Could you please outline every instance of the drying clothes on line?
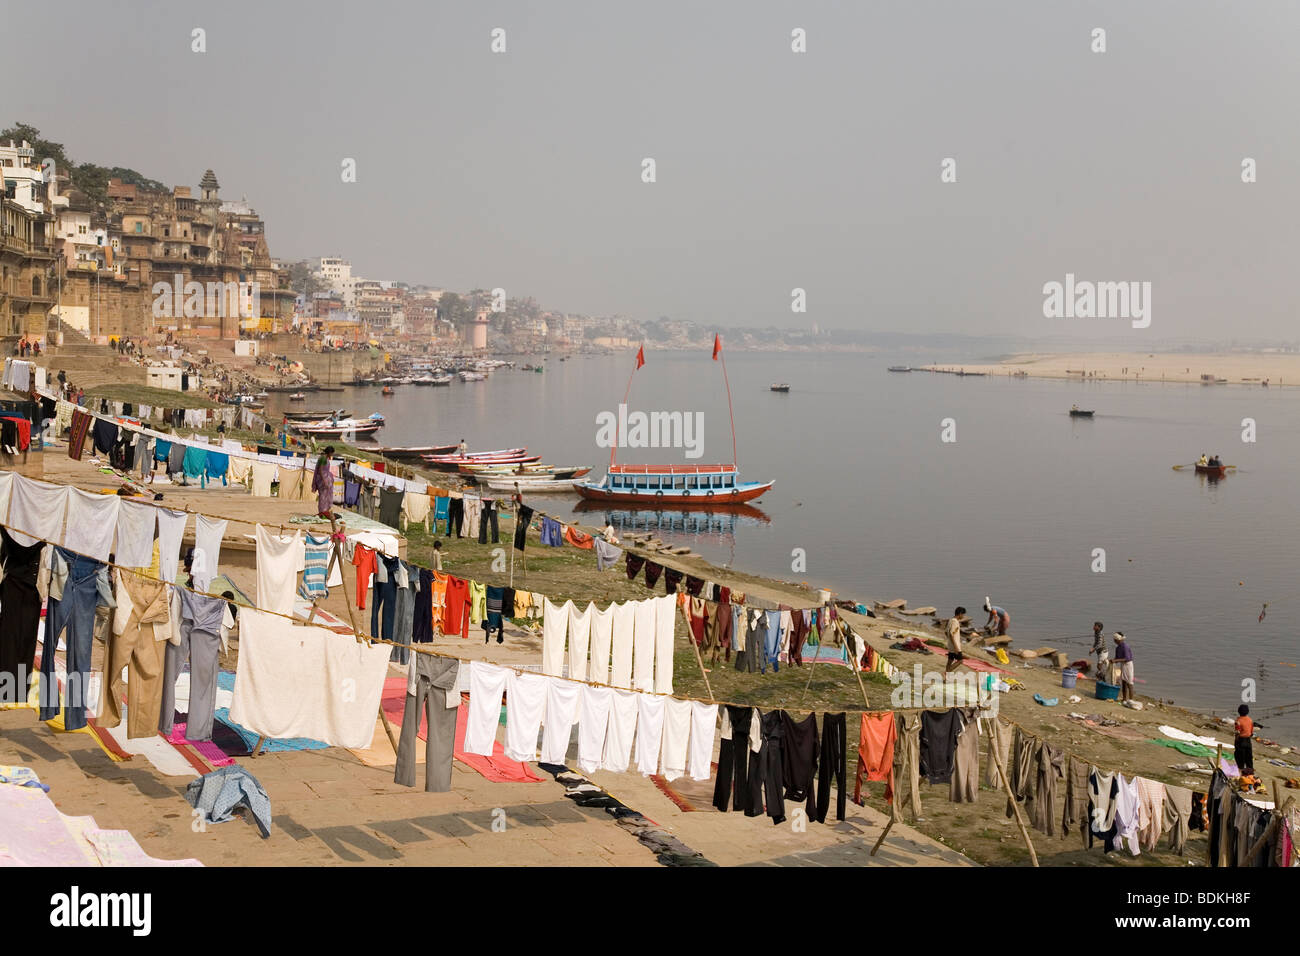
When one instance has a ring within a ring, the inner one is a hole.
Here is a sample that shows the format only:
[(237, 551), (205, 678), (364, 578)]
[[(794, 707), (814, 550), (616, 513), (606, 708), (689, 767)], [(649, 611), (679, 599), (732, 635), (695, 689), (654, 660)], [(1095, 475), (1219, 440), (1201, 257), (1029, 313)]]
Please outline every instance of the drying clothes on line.
[(213, 481), (220, 480), (223, 486), (228, 484), (227, 474), (230, 469), (230, 454), (209, 450), (206, 454), (205, 477)]
[(352, 563), (356, 569), (356, 606), (358, 610), (364, 610), (366, 606), (366, 596), (370, 588), (370, 577), (376, 573), (377, 567), (377, 560), (376, 553), (373, 549), (358, 543), (355, 547), (353, 552)]
[(207, 451), (194, 446), (185, 447), (185, 451), (182, 461), (182, 469), (187, 483), (193, 480), (197, 480), (201, 487), (206, 487), (207, 471)]
[(4, 527), (0, 527), (0, 567), (4, 568), (0, 581), (0, 697), (0, 704), (17, 704), (27, 701), (29, 681), (32, 674), (40, 622), (42, 600), (37, 584), (43, 545), (40, 541), (28, 546), (20, 545)]
[(1136, 779), (1128, 779), (1116, 773), (1117, 784), (1114, 819), (1117, 841), (1127, 845), (1130, 852), (1133, 856), (1139, 855), (1138, 831), (1140, 812), (1140, 804)]
[[(271, 738), (307, 737), (334, 746), (363, 749), (371, 745), (388, 665), (389, 648), (381, 644), (367, 645), (323, 627), (296, 625), (289, 620), (251, 608), (241, 608), (240, 660), (229, 717), (255, 733)], [(341, 693), (339, 689), (347, 687), (351, 693)]]
[(712, 765), (711, 761), (718, 716), (718, 704), (708, 704), (698, 701), (691, 701), (691, 728), (686, 771), (692, 780), (706, 781), (710, 778)]
[[(166, 645), (165, 671), (163, 676), (161, 711), (156, 727), (165, 737), (172, 734), (175, 709), (175, 685), (184, 664), (189, 663), (189, 699), (185, 733), (186, 740), (203, 741), (212, 739), (218, 681), (221, 629), (227, 608), (225, 601), (218, 597), (209, 597), (184, 590), (179, 590), (179, 643)], [(241, 639), (241, 671), (243, 662)]]
[(820, 757), (818, 763), (818, 778), (816, 808), (816, 818), (819, 823), (825, 823), (830, 807), (831, 776), (835, 775), (837, 798), (836, 821), (845, 820), (847, 794), (846, 779), (847, 718), (845, 713), (824, 713)]
[(506, 684), (506, 701), (507, 719), (504, 752), (509, 759), (524, 762), (531, 762), (537, 760), (537, 745), (543, 719), (546, 712), (547, 694), (551, 681), (547, 676), (540, 674), (518, 673), (508, 670)]
[(407, 494), (403, 499), (402, 506), (404, 515), (409, 523), (419, 524), (424, 522), (430, 513), (431, 501), (427, 494)]
[(498, 543), (500, 539), (498, 522), (499, 516), (499, 503), (493, 499), (483, 499), (478, 529), (478, 537), (479, 543), (484, 544), (488, 543), (488, 533), (490, 525), (490, 533), (491, 543)]
[(94, 417), (80, 409), (76, 409), (72, 411), (69, 434), (68, 455), (70, 459), (80, 461), (82, 457), (85, 441)]
[(70, 487), (68, 491), (67, 512), (67, 530), (62, 541), (68, 549), (102, 561), (107, 561), (111, 553), (121, 499), (119, 496), (97, 494)]
[(1146, 851), (1154, 850), (1163, 831), (1165, 820), (1164, 805), (1166, 797), (1165, 784), (1138, 777), (1136, 781), (1139, 800), (1139, 821), (1138, 832), (1139, 846)]
[[(205, 555), (210, 573), (207, 584), (218, 573), (221, 547), (228, 523), (225, 519), (216, 519), (201, 515), (195, 515), (195, 554), (201, 551)], [(202, 591), (209, 590), (203, 581), (196, 588)]]
[(590, 607), (590, 656), (585, 679), (602, 684), (610, 684), (610, 655), (615, 604), (612, 604), (603, 610), (597, 609), (593, 603)]
[(276, 473), (276, 466), (265, 462), (255, 461), (250, 464), (250, 493), (257, 497), (270, 497)]
[(611, 708), (615, 691), (607, 687), (595, 687), (587, 685), (577, 685), (580, 689), (578, 728), (578, 770), (586, 775), (601, 769)]
[(480, 625), (486, 617), (486, 586), (480, 582), (469, 581), (469, 623), (473, 625)]
[(657, 602), (654, 598), (641, 601), (634, 602), (633, 673), (632, 680), (633, 688), (640, 691), (654, 691), (654, 669), (655, 649), (657, 638), (657, 623), (656, 618)]
[(470, 697), (468, 717), (463, 748), (466, 753), (488, 756), (492, 755), (504, 692), (509, 671), (498, 666), (481, 661), (472, 661), (469, 666), (470, 682)]
[(639, 709), (638, 699), (643, 696), (630, 691), (614, 690), (611, 697), (601, 769), (617, 772), (626, 772), (630, 762)]
[(1055, 835), (1056, 816), (1055, 811), (1055, 802), (1057, 779), (1064, 777), (1065, 761), (1064, 751), (1053, 747), (1045, 741), (1041, 741), (1034, 754), (1034, 792), (1032, 802), (1027, 804), (1030, 818), (1030, 826), (1050, 836)]
[(412, 643), (430, 643), (433, 638), (434, 593), (435, 577), (432, 570), (420, 568), (418, 572), (418, 588), (415, 595), (413, 610)]
[(464, 515), (464, 502), (462, 497), (458, 496), (450, 499), (449, 505), (447, 535), (454, 534), (458, 538), (463, 537)]
[(115, 558), (118, 565), (130, 568), (145, 568), (151, 565), (156, 524), (157, 509), (150, 505), (123, 498), (118, 511), (116, 533)]
[(453, 576), (448, 576), (444, 599), (444, 605), (442, 617), (442, 628), (445, 635), (459, 635), (463, 638), (468, 636), (470, 609), (470, 582)]
[(782, 722), (782, 773), (784, 785), (784, 798), (796, 802), (804, 802), (806, 815), (813, 820), (816, 816), (816, 801), (814, 788), (815, 772), (819, 746), (819, 738), (815, 714), (808, 714), (803, 720), (796, 722), (786, 711), (779, 711)]
[(0, 523), (6, 522), (9, 514), (9, 506), (12, 494), (15, 474), (11, 472), (0, 472)]
[(559, 679), (551, 679), (547, 691), (547, 703), (539, 762), (549, 764), (561, 764), (565, 762), (573, 725), (577, 718), (580, 693), (584, 685)]
[(957, 738), (955, 749), (953, 770), (950, 789), (950, 801), (959, 803), (963, 802), (974, 803), (978, 801), (979, 777), (979, 741), (980, 729), (974, 708), (967, 708), (962, 711), (963, 726)]
[(399, 528), (405, 492), (388, 488), (380, 488), (380, 497), (379, 521), (390, 527)]
[(565, 525), (563, 529), (563, 538), (571, 545), (580, 549), (589, 550), (593, 549), (594, 545), (592, 536), (573, 527)]
[(542, 658), (542, 673), (553, 676), (563, 676), (566, 641), (570, 618), (573, 613), (572, 600), (557, 606), (546, 599), (544, 604)]
[(117, 439), (119, 429), (117, 425), (111, 421), (101, 418), (95, 420), (92, 430), (93, 441), (92, 450), (93, 454), (109, 456)]
[(394, 619), (394, 628), (395, 640), (405, 646), (392, 648), (391, 659), (402, 665), (407, 664), (409, 651), (405, 648), (412, 643), (415, 594), (419, 582), (418, 569), (404, 562), (398, 562), (397, 585)]
[(466, 537), (478, 538), (480, 529), (481, 499), (474, 495), (463, 495), (464, 533)]
[(654, 651), (654, 692), (662, 694), (673, 694), (673, 688), (675, 604), (676, 600), (670, 594), (649, 600), (655, 606), (655, 623), (656, 633)]
[(104, 687), (98, 719), (101, 726), (111, 728), (120, 725), (123, 670), (127, 670), (128, 738), (152, 737), (157, 733), (162, 702), (165, 653), (170, 632), (170, 590), (166, 584), (133, 574), (115, 572), (117, 605), (105, 648)]
[(400, 561), (396, 558), (379, 555), (376, 568), (370, 629), (373, 636), (394, 641), (395, 630), (397, 585), (396, 577)]
[(560, 547), (563, 543), (560, 523), (555, 519), (548, 516), (543, 516), (542, 520), (540, 542), (544, 545)]
[(22, 546), (29, 546), (39, 539), (56, 542), (61, 541), (69, 487), (31, 479), (19, 474), (13, 474), (8, 520), (11, 537)]
[[(1109, 853), (1114, 849), (1118, 833), (1115, 820), (1119, 787), (1119, 775), (1093, 767), (1089, 779), (1089, 804), (1088, 808), (1089, 830), (1088, 844), (1090, 849), (1095, 837), (1104, 841), (1104, 852)], [(1211, 854), (1213, 860), (1214, 839), (1211, 833)]]
[(691, 727), (692, 714), (690, 701), (666, 698), (662, 735), (660, 773), (669, 783), (685, 774), (688, 757), (688, 745)]
[(683, 572), (670, 568), (665, 568), (665, 574), (664, 574), (666, 594), (673, 594), (677, 592), (683, 580), (684, 574)]
[(659, 768), (667, 698), (659, 697), (643, 694), (637, 694), (638, 713), (635, 744), (637, 769), (643, 774), (650, 775), (657, 773)]
[(760, 715), (760, 726), (761, 741), (759, 750), (751, 756), (749, 771), (750, 806), (745, 816), (757, 816), (766, 811), (775, 826), (785, 821), (784, 807), (783, 750), (783, 714), (778, 711), (771, 711)]
[(425, 761), (426, 765), (425, 792), (448, 792), (451, 786), (457, 712), (460, 696), (455, 690), (459, 671), (459, 661), (416, 652), (410, 663), (410, 673), (394, 773), (394, 783), (405, 786), (414, 786), (416, 774), (416, 749), (422, 713), (427, 721)]
[[(39, 718), (52, 721), (63, 710), (64, 726), (67, 731), (78, 730), (86, 725), (86, 708), (89, 703), (89, 681), (99, 572), (104, 566), (97, 561), (55, 548), (51, 549), (68, 565), (67, 577), (59, 599), (52, 596), (48, 599), (41, 667)], [(67, 702), (62, 708), (55, 666), (55, 653), (60, 638), (66, 635)]]
[(569, 603), (568, 637), (568, 675), (575, 680), (588, 680), (588, 654), (593, 616), (597, 613), (594, 603), (589, 603), (580, 613), (576, 605)]
[(920, 757), (921, 715), (915, 712), (907, 713), (898, 712), (894, 715), (896, 723), (893, 772), (894, 776), (893, 791), (886, 794), (894, 807), (894, 813), (898, 813), (901, 806), (903, 788), (909, 795), (911, 813), (914, 818), (920, 818), (922, 811), (919, 788), (920, 770)]
[(514, 535), (514, 549), (524, 552), (527, 538), (527, 532), (530, 527), (534, 510), (526, 505), (520, 504), (516, 506), (516, 519)]
[(704, 585), (704, 580), (688, 574), (686, 578), (686, 590), (689, 595), (695, 597), (699, 597)]
[(631, 601), (615, 605), (612, 619), (611, 636), (612, 651), (610, 669), (610, 684), (622, 688), (630, 688), (632, 683), (635, 606)]
[[(1088, 837), (1089, 824), (1088, 817), (1088, 788), (1090, 768), (1086, 762), (1074, 756), (1068, 756), (1065, 777), (1065, 789), (1061, 822), (1061, 836), (1064, 840), (1072, 830), (1077, 830), (1081, 838), (1081, 844), (1086, 848)], [(993, 767), (992, 776), (997, 777), (997, 770)], [(996, 786), (1001, 787), (1000, 778)]]
[(255, 528), (257, 571), (257, 601), (260, 608), (292, 616), (294, 608), (297, 573), (305, 560), (303, 533), (299, 530), (291, 536), (278, 536), (270, 533), (259, 523)]
[(663, 566), (651, 561), (647, 560), (645, 567), (645, 583), (646, 587), (652, 590), (656, 587), (659, 578), (663, 570)]
[(328, 596), (327, 577), (329, 562), (333, 549), (330, 535), (318, 536), (308, 533), (304, 542), (304, 564), (301, 589), (305, 597), (311, 600)]
[(1170, 833), (1169, 848), (1173, 853), (1181, 855), (1185, 852), (1189, 831), (1189, 824), (1192, 807), (1192, 792), (1188, 789), (1165, 784), (1164, 821), (1165, 830)]
[(723, 708), (723, 720), (717, 772), (714, 791), (713, 806), (723, 813), (727, 811), (734, 798), (734, 811), (746, 811), (750, 810), (750, 792), (748, 782), (748, 764), (751, 747), (751, 725), (756, 729), (759, 721), (753, 708), (728, 705)]
[(625, 568), (627, 579), (631, 581), (635, 580), (645, 562), (645, 558), (636, 555), (627, 551), (625, 559)]
[(607, 542), (602, 538), (594, 538), (594, 547), (598, 571), (605, 571), (612, 567), (623, 554), (623, 549)]

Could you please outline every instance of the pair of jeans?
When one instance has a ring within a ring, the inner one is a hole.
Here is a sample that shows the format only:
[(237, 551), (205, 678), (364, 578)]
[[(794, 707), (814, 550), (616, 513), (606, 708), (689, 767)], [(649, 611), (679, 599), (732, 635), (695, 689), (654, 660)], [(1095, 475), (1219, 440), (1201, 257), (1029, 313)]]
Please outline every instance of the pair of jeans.
[(396, 572), (399, 563), (398, 559), (376, 554), (376, 560), (382, 561), (387, 580), (380, 582), (380, 575), (377, 570), (374, 581), (371, 626), (371, 635), (388, 640), (394, 640), (397, 594)]
[[(391, 639), (408, 646), (413, 639), (415, 604), (415, 591), (419, 578), (419, 569), (410, 565), (405, 565), (408, 582), (408, 587), (397, 587), (395, 593), (394, 631)], [(393, 647), (390, 656), (390, 660), (403, 665), (407, 665), (409, 653), (405, 647)]]
[(480, 516), (478, 541), (481, 545), (487, 543), (488, 527), (489, 521), (491, 525), (491, 543), (499, 543), (499, 535), (497, 502), (493, 500), (484, 500)]
[(66, 631), (67, 699), (64, 717), (65, 730), (72, 731), (86, 727), (86, 709), (97, 599), (97, 579), (100, 562), (59, 549), (59, 553), (69, 566), (62, 599), (49, 598), (46, 627), (42, 656), (39, 718), (44, 721), (56, 718), (60, 711), (60, 697), (55, 669), (55, 654), (60, 636)]
[(766, 631), (762, 634), (764, 642), (763, 657), (760, 666), (761, 673), (765, 673), (768, 663), (772, 665), (774, 672), (779, 672), (780, 628), (780, 611), (769, 611), (766, 615)]
[(818, 770), (818, 781), (816, 803), (816, 818), (818, 823), (825, 823), (830, 808), (830, 786), (832, 773), (836, 774), (837, 790), (836, 820), (845, 820), (846, 804), (846, 713), (824, 713), (821, 742), (821, 753)]
[(415, 694), (407, 692), (394, 774), (395, 783), (405, 786), (415, 786), (416, 759), (415, 752), (422, 715), (427, 718), (426, 759), (426, 776), (425, 791), (430, 792), (448, 792), (451, 788), (452, 764), (454, 754), (457, 708), (447, 708), (446, 703), (449, 694), (459, 697), (455, 692), (459, 661), (418, 653), (412, 665), (415, 669)]

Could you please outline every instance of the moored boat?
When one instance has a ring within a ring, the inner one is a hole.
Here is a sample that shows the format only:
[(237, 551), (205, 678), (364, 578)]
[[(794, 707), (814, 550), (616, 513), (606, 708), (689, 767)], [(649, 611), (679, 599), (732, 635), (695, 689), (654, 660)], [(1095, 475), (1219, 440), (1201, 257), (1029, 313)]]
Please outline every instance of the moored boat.
[(318, 437), (328, 437), (359, 436), (372, 434), (384, 425), (384, 417), (376, 413), (364, 419), (327, 419), (315, 422), (291, 422), (289, 427), (297, 433)]
[(398, 461), (418, 461), (427, 455), (442, 455), (452, 453), (458, 447), (454, 444), (449, 445), (395, 446), (366, 446), (367, 451)]
[(775, 482), (741, 482), (735, 464), (685, 465), (644, 465), (612, 464), (607, 474), (598, 482), (576, 481), (573, 488), (586, 500), (599, 502), (638, 504), (644, 507), (671, 505), (675, 507), (724, 507), (754, 500), (771, 488)]
[(511, 478), (507, 477), (495, 478), (479, 482), (491, 491), (510, 493), (515, 491), (533, 493), (573, 493), (575, 480), (550, 477), (538, 477), (534, 478), (519, 476)]

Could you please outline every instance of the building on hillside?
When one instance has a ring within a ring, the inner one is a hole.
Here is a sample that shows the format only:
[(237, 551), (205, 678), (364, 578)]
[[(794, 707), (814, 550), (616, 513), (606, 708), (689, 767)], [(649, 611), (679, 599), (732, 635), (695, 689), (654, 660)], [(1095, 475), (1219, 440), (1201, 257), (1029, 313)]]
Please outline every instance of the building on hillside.
[(55, 301), (56, 273), (55, 223), (47, 202), (47, 189), (43, 174), (35, 164), (34, 150), (27, 142), (17, 143), (0, 144), (0, 338), (15, 339), (24, 335), (40, 341), (48, 341), (47, 315)]

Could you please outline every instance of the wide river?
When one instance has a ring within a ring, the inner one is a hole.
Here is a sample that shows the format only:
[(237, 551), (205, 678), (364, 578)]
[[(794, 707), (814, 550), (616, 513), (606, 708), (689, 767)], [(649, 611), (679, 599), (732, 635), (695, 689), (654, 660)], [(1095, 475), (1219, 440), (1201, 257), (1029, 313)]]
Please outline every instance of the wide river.
[[(896, 355), (733, 353), (727, 355), (742, 478), (776, 481), (757, 505), (761, 513), (703, 519), (701, 531), (668, 531), (682, 516), (617, 515), (618, 522), (647, 520), (719, 564), (830, 588), (840, 596), (936, 605), (945, 616), (960, 603), (977, 617), (986, 594), (1010, 612), (1016, 648), (1054, 645), (1076, 658), (1086, 656), (1094, 618), (1131, 640), (1141, 692), (1198, 708), (1234, 712), (1248, 680), (1257, 688), (1253, 714), (1269, 734), (1300, 738), (1300, 712), (1269, 718), (1266, 709), (1300, 701), (1300, 653), (1295, 626), (1300, 513), (1291, 469), (1300, 466), (1300, 396), (1294, 389), (1078, 382), (886, 372)], [(499, 370), (486, 381), (441, 388), (399, 387), (391, 398), (371, 389), (309, 395), (310, 407), (344, 406), (358, 415), (382, 410), (389, 421), (378, 437), (385, 444), (453, 443), (464, 437), (473, 451), (523, 445), (553, 464), (592, 464), (594, 480), (604, 473), (610, 450), (597, 446), (597, 413), (617, 411), (633, 362), (629, 355), (545, 360), (545, 373)], [(704, 355), (647, 351), (648, 364), (634, 374), (629, 409), (703, 414), (703, 457), (688, 459), (683, 448), (620, 450), (618, 461), (668, 463), (731, 461), (732, 440), (721, 366)], [(1205, 451), (1239, 467), (1218, 483), (1172, 465), (1189, 463)], [(555, 514), (574, 514), (576, 496), (537, 496), (532, 503)], [(1068, 417), (1073, 403), (1096, 411), (1091, 421)], [(1254, 419), (1257, 441), (1241, 440), (1246, 418)], [(770, 391), (773, 382), (790, 383), (786, 394)], [(267, 413), (288, 404), (277, 394)], [(600, 524), (604, 512), (584, 516)]]

